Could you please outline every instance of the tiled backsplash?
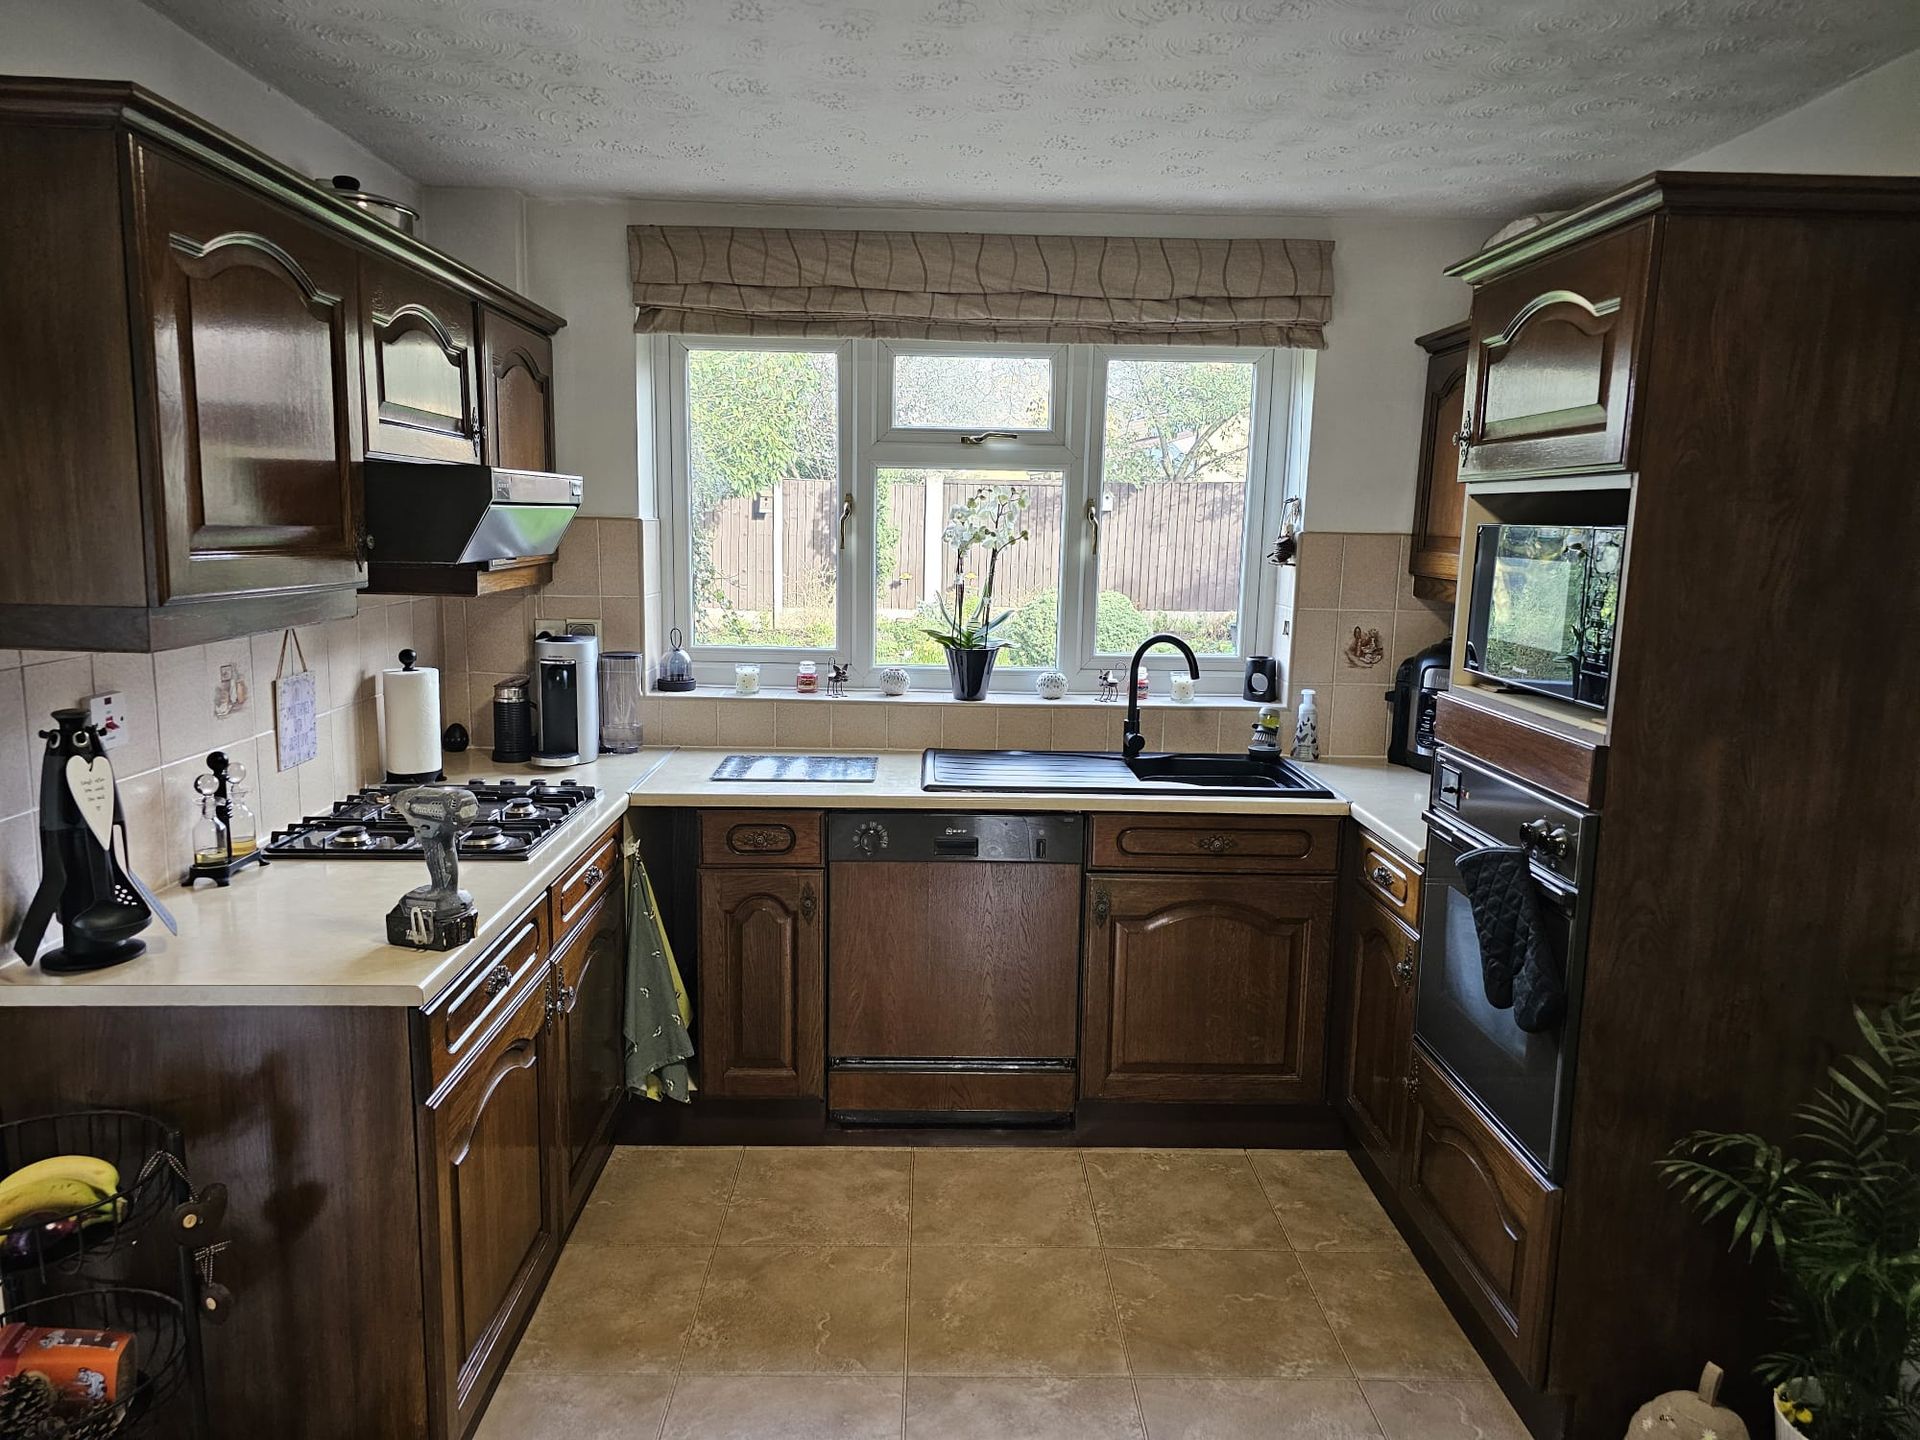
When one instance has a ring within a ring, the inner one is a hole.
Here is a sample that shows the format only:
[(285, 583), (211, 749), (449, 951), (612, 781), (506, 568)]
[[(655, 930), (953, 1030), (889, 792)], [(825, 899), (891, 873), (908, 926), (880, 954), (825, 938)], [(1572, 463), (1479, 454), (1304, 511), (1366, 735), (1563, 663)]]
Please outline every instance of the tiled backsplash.
[[(110, 753), (126, 818), (131, 859), (136, 872), (157, 890), (175, 883), (191, 861), (191, 827), (200, 810), (193, 784), (210, 750), (219, 749), (248, 766), (251, 804), (264, 834), (382, 775), (374, 696), (378, 671), (396, 666), (399, 650), (412, 647), (425, 665), (439, 663), (441, 646), (440, 601), (368, 595), (355, 617), (297, 629), (308, 668), (316, 674), (317, 757), (289, 771), (278, 770), (272, 683), (279, 670), (283, 630), (149, 655), (0, 650), (0, 938), (10, 941), (39, 876), (37, 802), (42, 730), (51, 727), (50, 712), (114, 690), (125, 695), (128, 741)], [(225, 679), (226, 715), (216, 715), (215, 695)], [(287, 647), (288, 670), (298, 668), (292, 646)], [(245, 693), (244, 706), (233, 705), (237, 684)]]

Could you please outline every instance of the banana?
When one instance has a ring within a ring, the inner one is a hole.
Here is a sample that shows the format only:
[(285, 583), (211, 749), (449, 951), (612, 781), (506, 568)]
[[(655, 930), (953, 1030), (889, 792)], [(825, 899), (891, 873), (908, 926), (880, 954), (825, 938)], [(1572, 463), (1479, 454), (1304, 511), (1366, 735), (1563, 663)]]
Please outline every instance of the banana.
[(85, 1154), (68, 1154), (48, 1158), (25, 1166), (0, 1179), (0, 1201), (4, 1200), (9, 1191), (16, 1185), (52, 1178), (68, 1178), (80, 1180), (105, 1194), (116, 1193), (120, 1187), (120, 1178), (116, 1167), (106, 1161)]
[(122, 1214), (123, 1203), (102, 1204), (120, 1188), (117, 1168), (92, 1156), (64, 1155), (30, 1164), (0, 1180), (0, 1229), (10, 1226), (26, 1216), (43, 1212), (66, 1214), (88, 1211), (81, 1223), (90, 1225), (116, 1219)]

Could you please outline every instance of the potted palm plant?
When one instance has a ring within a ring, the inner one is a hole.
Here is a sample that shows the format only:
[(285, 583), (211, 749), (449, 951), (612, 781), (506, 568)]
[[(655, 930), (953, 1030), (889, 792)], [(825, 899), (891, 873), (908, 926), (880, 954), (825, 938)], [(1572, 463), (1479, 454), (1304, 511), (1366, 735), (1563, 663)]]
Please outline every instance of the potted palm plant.
[(1735, 1247), (1771, 1265), (1782, 1344), (1756, 1367), (1774, 1388), (1776, 1435), (1814, 1440), (1912, 1440), (1920, 1435), (1920, 1381), (1913, 1364), (1920, 1355), (1920, 990), (1874, 1016), (1856, 1011), (1866, 1050), (1829, 1069), (1829, 1082), (1795, 1113), (1802, 1127), (1791, 1149), (1759, 1135), (1697, 1132), (1680, 1141), (1659, 1167), (1703, 1219), (1729, 1221)]
[[(997, 486), (980, 491), (952, 508), (942, 537), (955, 556), (952, 584), (937, 598), (941, 627), (924, 631), (944, 648), (955, 700), (975, 701), (984, 699), (999, 646), (993, 640), (994, 629), (1012, 612), (992, 610), (999, 559), (1004, 552), (1030, 536), (1024, 518), (1031, 499), (1025, 491), (1009, 486)], [(969, 599), (969, 586), (975, 575), (969, 561), (977, 549), (986, 551), (985, 581)]]

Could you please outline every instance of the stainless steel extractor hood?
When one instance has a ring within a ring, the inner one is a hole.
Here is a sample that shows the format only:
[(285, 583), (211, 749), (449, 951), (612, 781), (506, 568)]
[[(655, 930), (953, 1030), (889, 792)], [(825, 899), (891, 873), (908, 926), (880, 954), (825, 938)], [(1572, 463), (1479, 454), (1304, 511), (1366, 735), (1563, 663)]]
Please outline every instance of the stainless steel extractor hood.
[(507, 469), (475, 463), (369, 458), (363, 465), (365, 520), (375, 562), (408, 565), (486, 566), (552, 557), (582, 498), (583, 480), (577, 476)]

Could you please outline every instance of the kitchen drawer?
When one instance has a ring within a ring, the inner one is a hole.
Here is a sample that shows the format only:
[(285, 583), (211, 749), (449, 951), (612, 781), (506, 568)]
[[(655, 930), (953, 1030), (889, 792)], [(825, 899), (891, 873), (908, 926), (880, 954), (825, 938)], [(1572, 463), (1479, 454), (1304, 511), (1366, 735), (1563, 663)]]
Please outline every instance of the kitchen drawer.
[(1311, 816), (1274, 819), (1247, 816), (1183, 817), (1096, 814), (1092, 818), (1091, 868), (1098, 870), (1292, 873), (1333, 873), (1337, 867), (1339, 816)]
[(823, 863), (823, 816), (816, 810), (708, 810), (701, 813), (701, 863), (708, 865), (729, 865), (817, 867)]
[(548, 956), (546, 910), (543, 897), (450, 988), (445, 1003), (438, 1002), (426, 1012), (428, 1087), (434, 1088), (460, 1066), (506, 1010), (511, 999), (532, 972), (545, 964)]
[(1358, 869), (1361, 888), (1416, 930), (1419, 922), (1420, 869), (1401, 857), (1371, 834), (1361, 830)]
[(620, 872), (620, 854), (624, 822), (614, 826), (592, 845), (576, 865), (553, 886), (553, 934), (563, 941), (594, 904), (615, 882)]

